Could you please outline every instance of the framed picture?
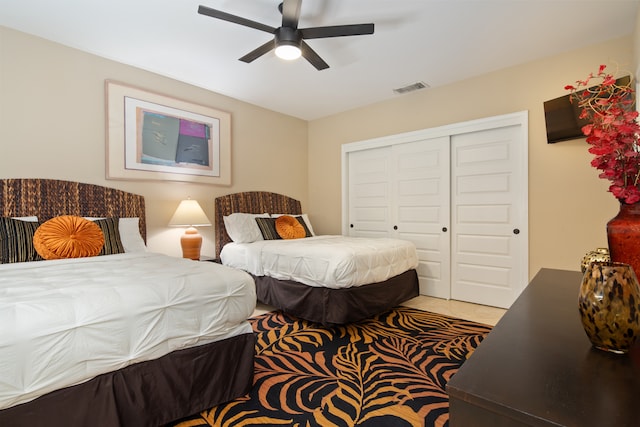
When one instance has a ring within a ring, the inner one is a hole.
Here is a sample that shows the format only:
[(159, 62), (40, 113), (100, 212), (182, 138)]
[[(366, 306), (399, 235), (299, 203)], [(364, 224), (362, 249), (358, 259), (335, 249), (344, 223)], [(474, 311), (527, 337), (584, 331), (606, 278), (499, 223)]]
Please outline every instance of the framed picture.
[(225, 185), (231, 185), (231, 145), (230, 114), (222, 111), (107, 80), (105, 84), (107, 121), (106, 162), (106, 178), (129, 180), (166, 180)]

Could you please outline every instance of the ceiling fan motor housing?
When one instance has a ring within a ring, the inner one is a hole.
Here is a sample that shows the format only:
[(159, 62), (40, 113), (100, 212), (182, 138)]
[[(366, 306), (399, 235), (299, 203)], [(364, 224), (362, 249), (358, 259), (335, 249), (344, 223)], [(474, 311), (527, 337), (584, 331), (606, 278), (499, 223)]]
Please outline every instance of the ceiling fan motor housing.
[(299, 30), (287, 27), (278, 27), (275, 32), (275, 46), (288, 45), (294, 46), (300, 49), (302, 39), (302, 35)]

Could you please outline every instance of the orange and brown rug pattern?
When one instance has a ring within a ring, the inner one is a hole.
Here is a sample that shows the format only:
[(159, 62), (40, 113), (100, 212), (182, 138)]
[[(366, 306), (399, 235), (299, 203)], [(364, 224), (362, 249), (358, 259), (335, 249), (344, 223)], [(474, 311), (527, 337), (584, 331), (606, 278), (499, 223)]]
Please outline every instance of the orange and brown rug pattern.
[(448, 400), (444, 386), (490, 331), (490, 326), (410, 308), (399, 307), (367, 320), (345, 326), (325, 327), (276, 312), (268, 313), (250, 320), (257, 336), (254, 387), (248, 395), (210, 409), (178, 423), (179, 427), (204, 426), (240, 427), (261, 425), (310, 427), (315, 426), (448, 426)]

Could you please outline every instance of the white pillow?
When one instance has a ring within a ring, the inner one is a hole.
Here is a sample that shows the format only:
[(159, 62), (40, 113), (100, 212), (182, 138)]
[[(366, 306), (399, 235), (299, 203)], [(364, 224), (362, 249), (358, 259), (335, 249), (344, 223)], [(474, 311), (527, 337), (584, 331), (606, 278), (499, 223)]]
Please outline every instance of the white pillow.
[(146, 252), (147, 248), (139, 230), (139, 217), (130, 217), (128, 218), (119, 218), (119, 223), (118, 225), (121, 241), (126, 253), (133, 252)]
[[(119, 218), (118, 227), (120, 237), (125, 253), (134, 252), (146, 252), (147, 248), (139, 230), (139, 217), (128, 217), (126, 218)], [(83, 217), (86, 219), (93, 221), (103, 219), (106, 217)]]
[(27, 222), (38, 222), (38, 217), (36, 216), (27, 216), (23, 217), (13, 217), (11, 218)]
[(312, 236), (315, 236), (315, 233), (313, 229), (310, 221), (307, 214), (306, 213), (304, 214), (271, 214), (271, 218), (276, 218), (280, 216), (287, 215), (295, 217), (300, 216), (301, 216), (306, 224), (308, 229)]
[(263, 240), (262, 234), (255, 220), (256, 217), (269, 218), (269, 213), (260, 214), (238, 213), (234, 213), (223, 217), (225, 228), (230, 238), (237, 243), (251, 243), (259, 240)]

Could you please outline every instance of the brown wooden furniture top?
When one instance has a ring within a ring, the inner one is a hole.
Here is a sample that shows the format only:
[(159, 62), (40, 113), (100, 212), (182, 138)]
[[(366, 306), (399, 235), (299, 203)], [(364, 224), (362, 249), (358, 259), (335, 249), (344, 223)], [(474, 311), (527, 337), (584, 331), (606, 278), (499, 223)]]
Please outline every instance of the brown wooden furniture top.
[[(451, 426), (511, 425), (600, 427), (609, 426), (640, 426), (640, 348), (634, 348), (628, 355), (616, 355), (593, 348), (583, 329), (578, 310), (578, 291), (582, 277), (582, 273), (562, 270), (542, 269), (465, 364), (450, 381), (447, 387), (451, 403)], [(464, 418), (473, 413), (473, 424), (465, 424), (472, 418)], [(485, 418), (492, 424), (482, 423)]]

